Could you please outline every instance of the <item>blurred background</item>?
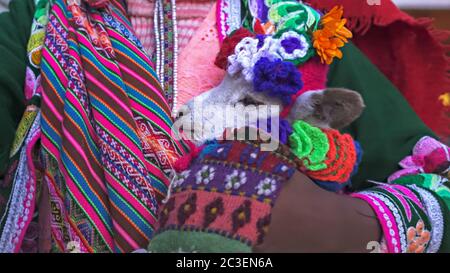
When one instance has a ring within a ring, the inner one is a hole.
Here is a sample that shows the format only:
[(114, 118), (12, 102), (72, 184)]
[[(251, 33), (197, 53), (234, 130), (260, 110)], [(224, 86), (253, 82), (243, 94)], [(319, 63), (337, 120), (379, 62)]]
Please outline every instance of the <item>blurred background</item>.
[(437, 28), (450, 30), (450, 0), (393, 0), (402, 10), (404, 10), (415, 17), (431, 17), (436, 19), (434, 24)]

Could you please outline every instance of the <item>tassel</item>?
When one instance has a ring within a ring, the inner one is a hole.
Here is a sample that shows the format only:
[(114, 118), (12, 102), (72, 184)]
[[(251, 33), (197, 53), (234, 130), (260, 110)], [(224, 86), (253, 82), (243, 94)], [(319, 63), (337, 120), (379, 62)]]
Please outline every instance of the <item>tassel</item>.
[(186, 154), (178, 159), (174, 164), (173, 166), (174, 170), (178, 173), (183, 171), (189, 168), (190, 164), (193, 159), (197, 158), (205, 146), (205, 145), (198, 147), (194, 144), (191, 142), (187, 142), (190, 147), (190, 153)]

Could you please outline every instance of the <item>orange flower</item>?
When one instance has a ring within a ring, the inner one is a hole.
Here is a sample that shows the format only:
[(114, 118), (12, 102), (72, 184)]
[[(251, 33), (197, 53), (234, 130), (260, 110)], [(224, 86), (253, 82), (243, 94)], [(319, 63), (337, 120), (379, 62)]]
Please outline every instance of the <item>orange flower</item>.
[(336, 57), (340, 59), (342, 58), (342, 51), (339, 49), (347, 43), (349, 38), (353, 36), (350, 30), (345, 27), (345, 23), (346, 25), (348, 19), (342, 18), (343, 12), (343, 6), (335, 6), (332, 10), (322, 17), (320, 23), (323, 28), (318, 30), (313, 33), (313, 45), (321, 59), (322, 63), (331, 64), (334, 58)]

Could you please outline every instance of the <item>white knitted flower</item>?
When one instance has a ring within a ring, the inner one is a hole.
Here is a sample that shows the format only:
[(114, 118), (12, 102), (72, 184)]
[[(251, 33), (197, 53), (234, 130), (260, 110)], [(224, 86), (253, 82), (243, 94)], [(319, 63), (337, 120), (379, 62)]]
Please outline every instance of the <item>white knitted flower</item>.
[[(283, 59), (286, 60), (292, 60), (304, 58), (307, 54), (310, 48), (310, 45), (307, 40), (305, 36), (294, 31), (287, 31), (282, 34), (278, 41), (279, 41), (278, 52)], [(288, 49), (283, 46), (283, 41), (286, 41), (284, 40), (289, 40), (293, 41), (297, 44), (297, 48), (290, 48)]]
[(225, 178), (226, 183), (225, 188), (228, 190), (235, 189), (235, 190), (239, 189), (242, 185), (246, 183), (247, 181), (246, 173), (244, 172), (239, 173), (237, 170), (234, 170), (232, 174), (226, 176), (226, 180)]
[(241, 40), (235, 47), (235, 54), (230, 55), (228, 58), (229, 65), (228, 68), (228, 73), (232, 76), (242, 71), (242, 73), (246, 80), (251, 81), (253, 78), (253, 69), (254, 61), (253, 59), (256, 54), (258, 50), (257, 45), (258, 47), (258, 40), (251, 37), (246, 37)]
[(235, 47), (235, 54), (233, 54), (228, 57), (228, 61), (229, 65), (227, 70), (230, 75), (233, 76), (240, 72), (241, 72), (246, 81), (251, 82), (254, 76), (253, 69), (256, 63), (259, 59), (263, 57), (267, 57), (271, 59), (279, 59), (281, 58), (277, 52), (279, 46), (275, 39), (268, 37), (265, 38), (263, 43), (260, 48), (258, 48), (259, 40), (251, 37), (246, 37), (241, 40)]
[(178, 187), (182, 185), (190, 174), (191, 171), (190, 170), (186, 170), (182, 172), (181, 173), (176, 175), (176, 178), (173, 183), (173, 187)]
[(206, 165), (207, 166), (203, 166), (201, 170), (199, 170), (196, 174), (196, 184), (202, 184), (202, 183), (206, 185), (210, 183), (214, 177), (215, 173), (215, 169), (214, 167), (210, 167)]
[(277, 189), (276, 184), (276, 180), (272, 178), (267, 177), (258, 184), (255, 189), (257, 190), (257, 194), (259, 195), (263, 195), (268, 196), (273, 193)]

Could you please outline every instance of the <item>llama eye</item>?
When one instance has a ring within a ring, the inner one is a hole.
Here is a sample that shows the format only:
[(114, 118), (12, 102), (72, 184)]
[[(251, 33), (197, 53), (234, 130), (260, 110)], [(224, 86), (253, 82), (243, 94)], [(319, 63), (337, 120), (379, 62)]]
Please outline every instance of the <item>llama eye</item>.
[(248, 97), (245, 97), (237, 102), (237, 104), (241, 104), (245, 106), (253, 105), (257, 106), (259, 105), (263, 105), (263, 103), (252, 98), (253, 97), (246, 96)]

